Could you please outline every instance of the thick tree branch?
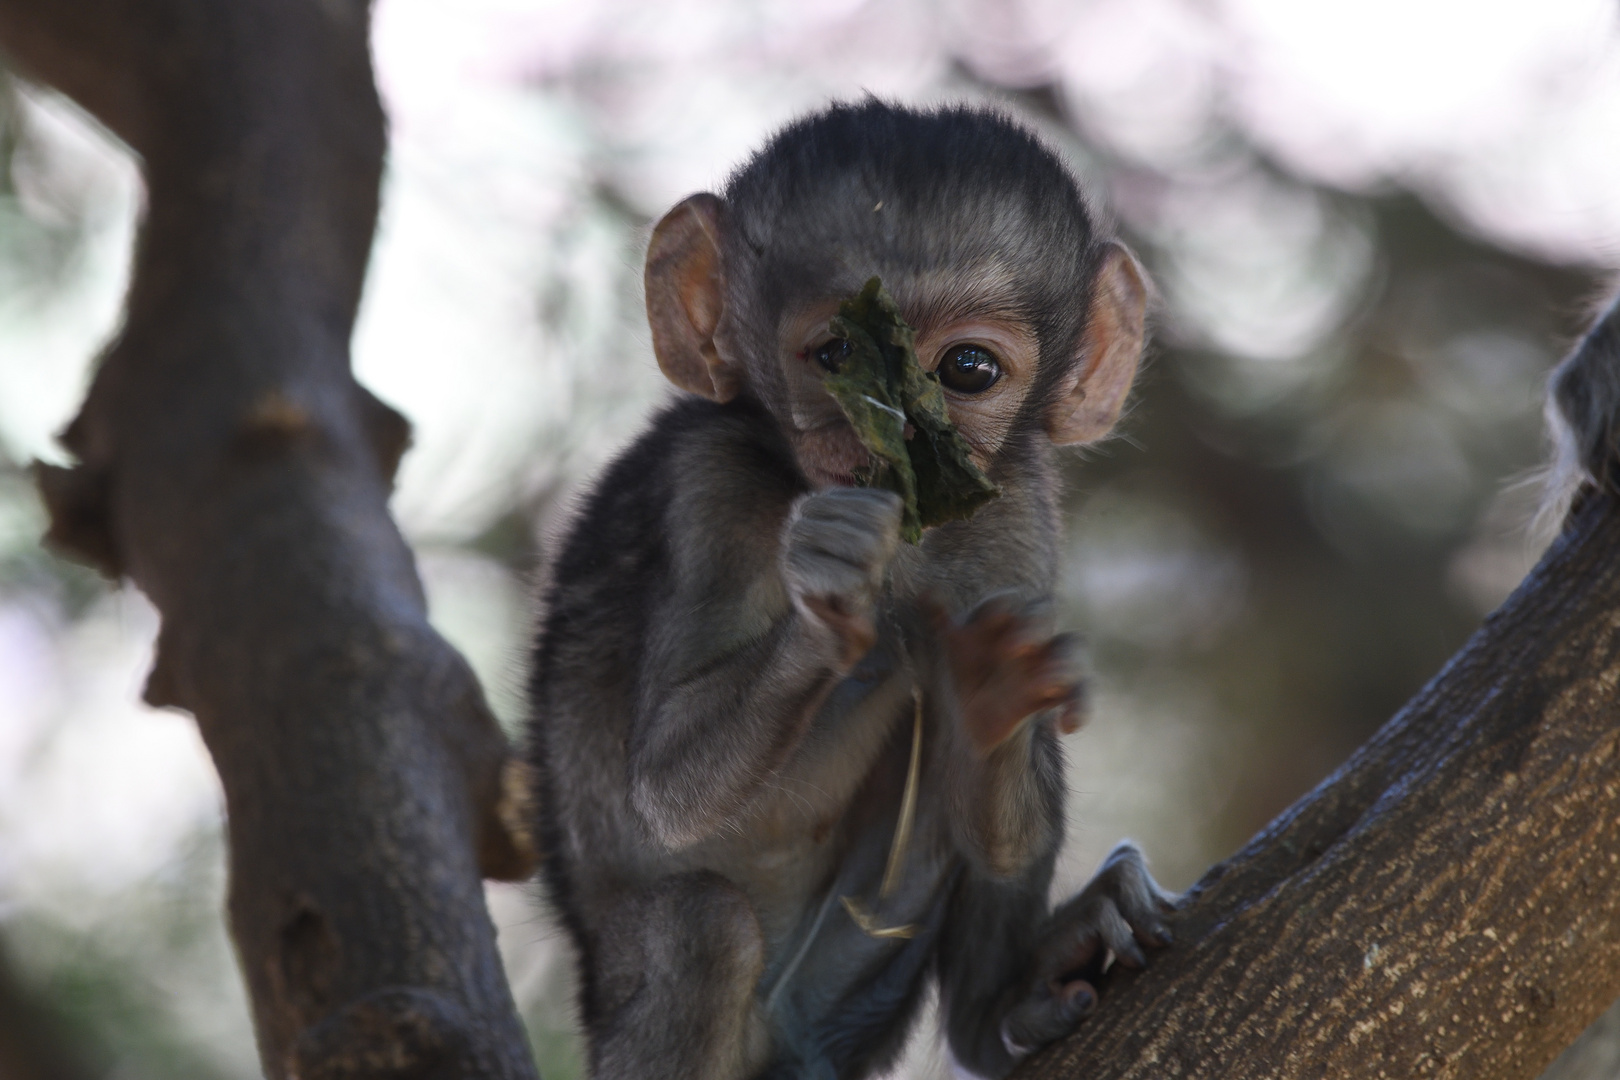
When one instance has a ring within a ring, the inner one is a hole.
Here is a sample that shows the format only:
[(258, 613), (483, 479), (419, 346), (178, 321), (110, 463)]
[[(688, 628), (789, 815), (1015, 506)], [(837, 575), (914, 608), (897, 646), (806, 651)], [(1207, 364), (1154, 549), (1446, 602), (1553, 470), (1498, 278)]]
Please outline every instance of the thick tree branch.
[(253, 1001), (265, 1071), (271, 1076), (534, 1076), (481, 895), (480, 872), (521, 878), (533, 862), (517, 808), (524, 787), (467, 665), (428, 626), (411, 555), (386, 511), (391, 476), (409, 437), (406, 421), (353, 382), (347, 348), (375, 221), (385, 124), (371, 79), (365, 4), (350, 0), (0, 0), (0, 43), (21, 71), (66, 91), (141, 154), (149, 196), (123, 328), (65, 441), (81, 464), (39, 471), (57, 545), (134, 579), (162, 610), (163, 626), (147, 699), (194, 712), (225, 785), (231, 849), (230, 918)]
[(1120, 973), (1095, 1019), (1018, 1074), (1028, 1079), (1084, 1076), (1088, 1080), (1177, 1077), (1266, 1078), (1456, 1077), (1471, 1080), (1530, 1080), (1620, 995), (1620, 503), (1590, 483), (1612, 478), (1620, 428), (1620, 309), (1618, 304), (1561, 371), (1554, 387), (1588, 486), (1563, 536), (1522, 585), (1432, 682), (1341, 769), (1195, 886), (1174, 925), (1179, 940), (1142, 973)]

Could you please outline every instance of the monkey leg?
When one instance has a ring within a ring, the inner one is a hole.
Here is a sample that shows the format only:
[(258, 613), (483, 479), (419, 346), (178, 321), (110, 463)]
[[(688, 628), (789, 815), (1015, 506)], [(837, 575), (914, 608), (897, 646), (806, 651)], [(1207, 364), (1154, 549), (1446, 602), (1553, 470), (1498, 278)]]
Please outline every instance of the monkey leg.
[(725, 1080), (750, 1076), (764, 1066), (769, 1040), (754, 997), (764, 964), (764, 941), (757, 918), (745, 895), (721, 875), (705, 870), (666, 877), (616, 906), (607, 931), (602, 937), (597, 996), (604, 1009), (587, 1022), (592, 1074), (598, 1080), (675, 1076)]

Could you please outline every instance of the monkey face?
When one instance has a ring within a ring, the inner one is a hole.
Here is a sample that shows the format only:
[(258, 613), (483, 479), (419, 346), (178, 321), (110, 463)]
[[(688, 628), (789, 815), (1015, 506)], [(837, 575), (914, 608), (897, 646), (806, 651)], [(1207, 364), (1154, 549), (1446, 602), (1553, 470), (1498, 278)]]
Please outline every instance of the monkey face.
[[(1039, 344), (1027, 323), (972, 309), (943, 310), (936, 297), (914, 291), (908, 302), (902, 301), (904, 314), (915, 330), (919, 364), (939, 376), (953, 422), (968, 443), (980, 468), (987, 470), (1029, 397), (1039, 360)], [(835, 368), (845, 345), (828, 331), (828, 323), (837, 308), (837, 298), (822, 298), (797, 307), (783, 320), (774, 356), (781, 371), (784, 425), (806, 475), (815, 488), (854, 483), (853, 472), (869, 463), (867, 453), (822, 381), (823, 374)]]
[[(1096, 240), (1072, 180), (1050, 154), (1014, 126), (961, 116), (913, 117), (913, 138), (896, 140), (833, 111), (818, 139), (796, 142), (786, 134), (734, 177), (724, 198), (704, 192), (679, 203), (654, 229), (645, 276), (649, 321), (660, 366), (675, 385), (720, 402), (747, 392), (775, 415), (814, 488), (848, 483), (869, 458), (822, 382), (833, 341), (827, 325), (841, 300), (878, 276), (916, 333), (918, 362), (939, 375), (952, 419), (987, 474), (1017, 435), (1044, 435), (1057, 444), (1088, 442), (1105, 437), (1122, 410), (1143, 344), (1147, 285), (1135, 258), (1118, 243)], [(894, 151), (916, 145), (917, 155)]]
[(847, 259), (845, 267), (794, 274), (807, 285), (802, 294), (779, 297), (772, 313), (721, 270), (719, 201), (704, 194), (680, 203), (657, 227), (647, 260), (648, 315), (661, 367), (675, 385), (722, 402), (748, 389), (777, 416), (814, 488), (850, 483), (869, 457), (821, 379), (835, 359), (827, 350), (838, 347), (828, 325), (840, 302), (871, 276), (881, 276), (915, 333), (919, 364), (939, 375), (953, 421), (985, 471), (1020, 423), (1037, 423), (1054, 444), (1089, 442), (1106, 436), (1119, 414), (1136, 369), (1144, 335), (1147, 282), (1133, 256), (1119, 244), (1104, 243), (1096, 272), (1073, 302), (1084, 311), (1074, 355), (1043, 356), (1041, 325), (1017, 276), (993, 261), (925, 272), (889, 260)]

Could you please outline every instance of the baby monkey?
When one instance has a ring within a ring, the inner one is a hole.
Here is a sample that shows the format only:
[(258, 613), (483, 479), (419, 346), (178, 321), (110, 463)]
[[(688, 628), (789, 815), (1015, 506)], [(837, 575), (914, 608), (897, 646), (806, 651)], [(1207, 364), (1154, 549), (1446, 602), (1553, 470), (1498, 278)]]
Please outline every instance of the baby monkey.
[[(532, 757), (539, 773), (546, 884), (577, 949), (590, 1071), (598, 1078), (866, 1077), (894, 1062), (931, 978), (937, 980), (951, 1055), (962, 1070), (992, 1078), (1071, 1029), (1095, 1004), (1094, 978), (1108, 956), (1133, 967), (1170, 938), (1161, 917), (1170, 909), (1134, 846), (1120, 845), (1083, 891), (1052, 911), (1047, 896), (1064, 823), (1061, 733), (1077, 725), (1080, 695), (1070, 640), (1048, 626), (1060, 534), (1054, 446), (1101, 439), (1119, 416), (1143, 347), (1146, 282), (1129, 252), (1096, 235), (1075, 180), (1036, 137), (997, 113), (966, 107), (920, 112), (871, 100), (833, 107), (783, 129), (730, 179), (723, 195), (692, 195), (657, 224), (646, 260), (646, 302), (658, 364), (683, 394), (607, 470), (583, 505), (553, 565), (533, 677)], [(901, 542), (899, 499), (856, 484), (872, 460), (822, 381), (850, 348), (828, 329), (839, 303), (876, 275), (895, 299), (975, 461), (1002, 491), (969, 518), (928, 529), (917, 546)]]

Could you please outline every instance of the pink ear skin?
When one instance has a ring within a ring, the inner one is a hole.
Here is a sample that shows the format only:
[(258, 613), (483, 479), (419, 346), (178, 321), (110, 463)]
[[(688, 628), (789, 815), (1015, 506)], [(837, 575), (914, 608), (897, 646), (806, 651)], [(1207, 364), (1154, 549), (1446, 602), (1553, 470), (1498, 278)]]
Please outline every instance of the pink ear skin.
[(729, 401), (743, 388), (742, 374), (716, 348), (714, 336), (724, 312), (725, 281), (720, 242), (720, 199), (711, 193), (700, 193), (683, 200), (656, 225), (649, 247), (644, 278), (648, 317), (656, 356), (663, 372), (675, 386), (718, 402)]
[(1082, 360), (1072, 385), (1048, 413), (1046, 427), (1052, 442), (1062, 445), (1092, 442), (1105, 437), (1117, 422), (1133, 382), (1145, 340), (1145, 318), (1149, 289), (1146, 276), (1133, 254), (1118, 242), (1109, 242), (1096, 278), (1081, 345)]

